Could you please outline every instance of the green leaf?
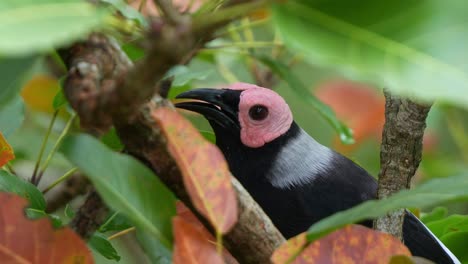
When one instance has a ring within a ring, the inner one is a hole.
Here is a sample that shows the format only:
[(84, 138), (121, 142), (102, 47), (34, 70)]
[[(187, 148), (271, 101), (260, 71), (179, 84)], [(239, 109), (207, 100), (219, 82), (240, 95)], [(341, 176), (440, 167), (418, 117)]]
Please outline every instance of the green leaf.
[(88, 243), (90, 247), (99, 253), (106, 258), (112, 260), (119, 261), (121, 258), (117, 251), (115, 249), (109, 241), (103, 235), (98, 233), (94, 233), (91, 237)]
[[(16, 58), (0, 57), (0, 99), (0, 106), (7, 104), (19, 95), (20, 90), (24, 82), (28, 76), (32, 67), (38, 59), (30, 56), (28, 57)], [(0, 42), (0, 46), (2, 45), (4, 38), (2, 35), (2, 41)]]
[(73, 219), (75, 216), (75, 212), (71, 208), (70, 204), (67, 203), (64, 210), (64, 215), (70, 219)]
[(205, 139), (209, 141), (214, 144), (216, 143), (216, 138), (214, 133), (210, 131), (200, 130), (199, 131)]
[(415, 0), (374, 1), (370, 0), (333, 0), (325, 1), (291, 0), (283, 3), (274, 4), (272, 9), (274, 23), (279, 31), (285, 44), (292, 50), (302, 53), (309, 62), (320, 66), (332, 68), (355, 80), (372, 82), (389, 89), (394, 93), (424, 101), (440, 100), (468, 108), (468, 65), (466, 61), (466, 48), (464, 44), (468, 41), (468, 27), (466, 27), (466, 11), (468, 7), (468, 0), (450, 0), (446, 1), (432, 0), (421, 1)]
[(26, 208), (25, 212), (26, 212), (27, 217), (34, 220), (35, 219), (39, 219), (45, 217), (49, 218), (50, 221), (51, 219), (52, 226), (55, 228), (59, 228), (63, 226), (63, 224), (61, 220), (58, 216), (52, 214), (48, 214), (44, 211), (31, 208)]
[(124, 146), (123, 145), (118, 136), (114, 127), (113, 126), (110, 130), (101, 137), (101, 142), (105, 144), (105, 145), (113, 150), (118, 151), (122, 150)]
[(432, 206), (444, 202), (455, 200), (468, 199), (468, 177), (465, 175), (460, 176), (437, 179), (432, 180), (418, 186), (411, 190), (404, 190), (397, 193), (386, 199), (380, 200), (372, 200), (363, 203), (350, 209), (339, 212), (321, 220), (310, 227), (307, 235), (309, 240), (314, 240), (346, 224), (359, 222), (368, 219), (376, 218), (394, 210), (407, 207), (417, 207), (422, 208)]
[(256, 56), (256, 58), (275, 73), (282, 79), (287, 82), (292, 89), (299, 97), (307, 102), (326, 119), (339, 135), (341, 141), (345, 144), (353, 144), (354, 141), (351, 129), (347, 127), (344, 123), (339, 120), (332, 109), (327, 105), (314, 96), (309, 90), (292, 72), (288, 66), (277, 60), (273, 60), (272, 58), (264, 56)]
[(456, 215), (451, 215), (443, 219), (431, 222), (427, 224), (427, 227), (439, 238), (449, 233), (454, 232), (468, 231), (468, 216), (466, 215), (458, 215), (454, 214)]
[(421, 221), (427, 225), (429, 223), (435, 221), (440, 220), (446, 217), (448, 213), (448, 209), (444, 207), (436, 207), (429, 213), (423, 214), (420, 218)]
[(99, 227), (99, 232), (104, 233), (104, 232), (113, 231), (121, 231), (129, 228), (132, 227), (132, 226), (128, 218), (123, 215), (119, 213), (114, 212), (114, 213), (109, 214), (109, 216), (105, 222), (104, 223), (104, 224)]
[(4, 105), (0, 106), (0, 131), (6, 138), (18, 129), (22, 124), (24, 120), (24, 104), (22, 98), (18, 96), (12, 100), (8, 102)]
[(468, 254), (467, 247), (468, 235), (468, 231), (461, 231), (459, 232), (452, 232), (445, 235), (440, 238), (441, 242), (455, 254), (459, 260), (463, 263), (468, 263)]
[(196, 80), (203, 80), (207, 78), (213, 71), (214, 70), (201, 70), (197, 71), (191, 70), (186, 66), (181, 65), (177, 65), (172, 68), (167, 72), (166, 77), (174, 77), (174, 79), (172, 83), (172, 86), (178, 87), (188, 85), (191, 81)]
[(17, 1), (8, 1), (0, 3), (0, 35), (3, 39), (0, 43), (0, 54), (16, 55), (29, 54), (46, 51), (72, 42), (84, 36), (102, 24), (107, 12), (94, 6), (86, 1), (76, 0), (19, 0)]
[(149, 233), (152, 237), (157, 238), (166, 247), (172, 249), (172, 238), (171, 217), (175, 215), (175, 199), (173, 195), (148, 168), (132, 157), (118, 153), (112, 151), (96, 139), (86, 135), (80, 134), (66, 137), (60, 149), (67, 159), (78, 167), (86, 174), (93, 183), (94, 186), (106, 203), (113, 209), (120, 212), (130, 219), (137, 228)]
[(0, 170), (0, 191), (9, 192), (17, 194), (25, 198), (29, 201), (30, 208), (39, 210), (44, 211), (46, 207), (46, 203), (44, 198), (41, 192), (32, 184), (16, 176), (11, 174), (4, 170)]
[(168, 264), (172, 263), (171, 258), (172, 260), (172, 253), (157, 240), (153, 237), (143, 230), (137, 230), (136, 235), (139, 242), (148, 257), (151, 261), (151, 263)]
[(62, 89), (59, 89), (59, 90), (53, 99), (53, 106), (54, 110), (57, 110), (63, 106), (65, 106), (68, 102), (64, 94)]
[(145, 27), (149, 26), (148, 25), (148, 24), (145, 17), (138, 11), (131, 6), (127, 4), (124, 0), (102, 0), (102, 2), (106, 2), (110, 4), (116, 8), (123, 16), (129, 19), (138, 21), (139, 23)]

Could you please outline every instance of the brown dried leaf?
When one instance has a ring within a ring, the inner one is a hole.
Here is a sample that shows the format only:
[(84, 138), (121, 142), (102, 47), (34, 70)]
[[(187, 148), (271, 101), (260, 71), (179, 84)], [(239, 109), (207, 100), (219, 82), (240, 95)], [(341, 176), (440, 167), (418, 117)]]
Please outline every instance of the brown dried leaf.
[(53, 230), (51, 223), (47, 218), (36, 220), (27, 219), (23, 210), (27, 205), (27, 201), (20, 197), (12, 194), (0, 193), (0, 259), (2, 263), (60, 263), (81, 264), (94, 263), (91, 254), (86, 245), (70, 228), (62, 228), (58, 230)]
[[(407, 247), (402, 244), (398, 239), (388, 234), (377, 231), (358, 225), (349, 225), (311, 243), (291, 262), (284, 262), (292, 257), (301, 250), (301, 242), (295, 249), (289, 245), (281, 246), (277, 251), (282, 251), (281, 258), (275, 258), (279, 253), (275, 252), (272, 258), (273, 263), (292, 263), (296, 264), (309, 263), (313, 263), (322, 264), (326, 263), (335, 264), (341, 263), (372, 264), (387, 264), (393, 255), (401, 255), (412, 256)], [(288, 251), (291, 255), (287, 256)]]
[(231, 175), (227, 164), (221, 152), (216, 146), (204, 139), (202, 135), (193, 127), (191, 123), (178, 113), (172, 109), (166, 107), (162, 107), (153, 112), (153, 116), (161, 128), (167, 139), (168, 150), (175, 160), (182, 173), (185, 186), (191, 198), (196, 209), (208, 219), (218, 233), (225, 233), (231, 229), (236, 222), (238, 213), (236, 195), (231, 184)]
[(305, 247), (307, 243), (306, 232), (304, 232), (288, 240), (280, 247), (276, 249), (271, 258), (272, 263), (278, 264), (287, 263), (293, 259), (297, 254), (299, 252)]
[(15, 157), (14, 153), (12, 148), (8, 143), (1, 132), (0, 133), (0, 167), (1, 167), (8, 163), (9, 161), (14, 159)]
[(200, 263), (198, 264), (211, 263), (216, 264), (218, 263), (223, 264), (224, 262), (222, 257), (217, 252), (215, 243), (205, 232), (201, 231), (199, 227), (190, 222), (185, 220), (179, 216), (173, 217), (173, 224), (175, 244), (173, 254), (173, 264), (191, 264)]

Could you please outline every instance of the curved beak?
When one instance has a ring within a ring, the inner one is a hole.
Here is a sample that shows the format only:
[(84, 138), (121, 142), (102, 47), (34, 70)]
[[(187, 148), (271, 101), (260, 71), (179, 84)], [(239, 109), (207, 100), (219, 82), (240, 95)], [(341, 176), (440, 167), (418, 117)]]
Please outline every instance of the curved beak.
[(193, 99), (198, 101), (192, 101), (177, 103), (175, 105), (176, 107), (192, 111), (201, 114), (210, 121), (226, 129), (230, 129), (234, 128), (238, 130), (240, 129), (238, 118), (238, 106), (241, 91), (237, 90), (201, 88), (182, 93), (175, 97), (178, 99)]

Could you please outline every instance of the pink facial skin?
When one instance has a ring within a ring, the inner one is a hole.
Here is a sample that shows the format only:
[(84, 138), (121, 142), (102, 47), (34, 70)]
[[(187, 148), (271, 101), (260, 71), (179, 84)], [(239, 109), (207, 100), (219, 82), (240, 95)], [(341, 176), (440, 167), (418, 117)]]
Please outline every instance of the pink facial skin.
[[(262, 146), (267, 143), (272, 141), (288, 131), (293, 121), (293, 117), (288, 105), (281, 96), (269, 89), (246, 83), (235, 83), (230, 86), (229, 89), (240, 90), (245, 90), (240, 94), (239, 113), (239, 121), (241, 128), (241, 140), (244, 145), (253, 148), (257, 148)], [(249, 109), (255, 105), (262, 105), (268, 108), (269, 114), (264, 120), (259, 121), (251, 119), (249, 115)]]

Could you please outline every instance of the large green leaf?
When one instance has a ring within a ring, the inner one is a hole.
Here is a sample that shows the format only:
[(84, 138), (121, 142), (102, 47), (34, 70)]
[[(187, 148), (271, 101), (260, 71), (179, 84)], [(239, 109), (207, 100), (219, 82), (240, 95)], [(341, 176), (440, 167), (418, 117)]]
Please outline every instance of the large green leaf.
[(339, 135), (341, 141), (346, 144), (350, 144), (354, 143), (354, 141), (351, 130), (342, 122), (338, 119), (332, 109), (327, 105), (314, 96), (307, 88), (291, 71), (288, 66), (279, 61), (271, 59), (270, 57), (264, 56), (256, 56), (256, 58), (268, 67), (282, 79), (286, 81), (296, 94), (306, 101), (317, 111), (324, 117), (335, 130)]
[(116, 250), (112, 245), (108, 239), (101, 234), (97, 232), (93, 234), (88, 242), (89, 246), (99, 253), (104, 257), (108, 259), (117, 261), (118, 262), (121, 258), (117, 251)]
[(23, 122), (24, 118), (24, 105), (21, 97), (17, 96), (15, 99), (10, 101), (3, 105), (0, 105), (0, 132), (6, 137), (7, 137), (20, 127)]
[(45, 51), (80, 38), (99, 26), (103, 22), (106, 12), (97, 8), (86, 1), (76, 0), (2, 0), (0, 4), (0, 35), (2, 39), (0, 42), (0, 54), (16, 55), (23, 54), (29, 54), (40, 51)]
[(386, 199), (380, 200), (374, 200), (368, 201), (350, 209), (336, 213), (316, 223), (309, 228), (307, 237), (311, 240), (315, 239), (344, 225), (351, 223), (359, 222), (368, 219), (376, 218), (396, 209), (408, 207), (417, 207), (422, 208), (431, 206), (443, 202), (460, 199), (468, 199), (468, 175), (435, 179), (416, 187), (411, 190), (404, 190)]
[[(27, 57), (16, 58), (4, 57), (0, 57), (0, 106), (4, 106), (16, 97), (18, 96), (20, 90), (32, 67), (37, 60), (36, 57), (29, 56)], [(1, 44), (3, 41), (3, 35), (2, 39)]]
[(466, 15), (468, 8), (468, 0), (449, 0), (445, 1), (433, 0), (403, 0), (383, 1), (361, 0), (291, 0), (274, 5), (273, 10), (274, 21), (281, 34), (286, 45), (293, 50), (303, 53), (308, 61), (314, 64), (333, 68), (354, 79), (362, 81), (371, 81), (396, 93), (426, 101), (438, 99), (468, 108), (468, 70), (466, 46), (468, 39), (468, 31)]
[(45, 200), (41, 192), (32, 184), (16, 176), (11, 174), (4, 170), (0, 170), (0, 191), (15, 193), (27, 199), (30, 204), (30, 208), (39, 210), (40, 211), (44, 211), (46, 206)]
[(175, 199), (173, 195), (148, 168), (132, 157), (118, 153), (112, 151), (96, 139), (83, 134), (69, 136), (65, 139), (61, 147), (61, 152), (74, 164), (88, 176), (99, 193), (106, 203), (113, 209), (123, 214), (138, 228), (147, 232), (150, 236), (159, 240), (161, 244), (170, 249), (172, 246), (172, 238), (171, 219), (175, 214)]
[(467, 249), (468, 235), (468, 231), (462, 231), (458, 232), (452, 232), (445, 235), (440, 238), (441, 242), (442, 242), (450, 249), (452, 253), (456, 255), (459, 260), (463, 263), (468, 263), (468, 253)]
[(437, 220), (438, 221), (433, 221), (427, 224), (427, 227), (439, 238), (449, 233), (455, 232), (459, 232), (463, 231), (468, 232), (468, 216), (466, 215), (460, 215), (454, 214), (456, 215), (451, 215), (443, 219)]

